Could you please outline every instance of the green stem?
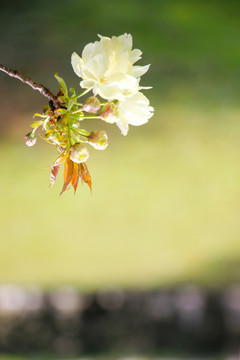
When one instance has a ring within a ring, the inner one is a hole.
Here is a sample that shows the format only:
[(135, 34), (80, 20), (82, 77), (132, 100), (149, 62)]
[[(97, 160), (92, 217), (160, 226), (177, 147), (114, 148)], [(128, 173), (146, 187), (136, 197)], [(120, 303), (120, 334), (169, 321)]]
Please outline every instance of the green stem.
[(90, 88), (91, 89), (87, 89), (83, 91), (83, 92), (76, 96), (76, 98), (78, 98), (85, 95), (86, 94), (92, 89)]
[(100, 117), (98, 116), (83, 116), (83, 119), (100, 119)]
[[(82, 116), (81, 119), (95, 119), (95, 118), (99, 119), (99, 116)], [(80, 110), (75, 111), (70, 114), (76, 114), (82, 112), (81, 108)]]
[(80, 110), (77, 110), (71, 113), (71, 114), (75, 114), (81, 112), (82, 112), (81, 108)]

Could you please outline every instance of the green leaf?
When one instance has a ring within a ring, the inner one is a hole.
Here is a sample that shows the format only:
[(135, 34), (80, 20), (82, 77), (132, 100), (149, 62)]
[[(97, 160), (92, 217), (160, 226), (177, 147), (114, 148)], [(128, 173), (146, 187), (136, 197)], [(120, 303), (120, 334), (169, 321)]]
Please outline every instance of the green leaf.
[(53, 144), (53, 142), (47, 139), (40, 134), (38, 135), (45, 141), (50, 144)]
[(72, 93), (72, 97), (76, 97), (76, 92), (74, 88), (70, 88), (70, 90)]
[(70, 114), (70, 118), (76, 121), (76, 120), (79, 121), (83, 121), (84, 120), (83, 117), (84, 116), (83, 112), (80, 112), (76, 114)]
[(54, 75), (58, 82), (62, 90), (64, 95), (66, 96), (64, 97), (68, 97), (68, 92), (67, 87), (64, 80), (62, 80), (64, 79), (60, 77), (59, 78), (58, 73), (54, 73), (56, 74)]
[(47, 116), (39, 113), (35, 113), (33, 116), (33, 119), (35, 117), (39, 117), (44, 118)]
[(74, 132), (75, 131), (70, 130), (70, 141), (71, 145), (74, 145), (76, 143), (81, 142), (80, 136)]
[(49, 122), (49, 118), (45, 120), (44, 123), (44, 127), (46, 131), (47, 131), (51, 130), (52, 126), (53, 125)]
[(44, 105), (43, 108), (43, 113), (46, 115), (50, 109), (48, 105)]
[(73, 99), (70, 99), (68, 102), (67, 110), (69, 110), (70, 111), (74, 105), (75, 103)]
[(81, 129), (73, 128), (72, 130), (82, 136), (87, 137), (91, 134), (87, 131), (83, 129)]
[(59, 109), (56, 109), (54, 113), (58, 115), (58, 114), (61, 115), (65, 113), (66, 111), (66, 109), (61, 108), (57, 108)]
[(32, 128), (36, 128), (40, 126), (45, 122), (41, 120), (38, 121), (34, 121), (31, 125)]

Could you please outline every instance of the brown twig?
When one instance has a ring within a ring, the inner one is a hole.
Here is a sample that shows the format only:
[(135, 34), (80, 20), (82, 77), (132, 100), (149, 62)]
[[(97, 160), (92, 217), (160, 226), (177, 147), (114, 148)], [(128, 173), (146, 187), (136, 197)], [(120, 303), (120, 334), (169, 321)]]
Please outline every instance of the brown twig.
[(15, 70), (10, 69), (5, 66), (1, 64), (0, 65), (0, 71), (2, 71), (9, 75), (10, 76), (18, 79), (24, 83), (28, 84), (30, 86), (35, 90), (37, 90), (51, 102), (52, 102), (55, 108), (59, 108), (60, 106), (56, 96), (48, 89), (42, 85), (40, 84), (35, 83), (32, 79), (27, 77), (23, 75), (19, 72)]

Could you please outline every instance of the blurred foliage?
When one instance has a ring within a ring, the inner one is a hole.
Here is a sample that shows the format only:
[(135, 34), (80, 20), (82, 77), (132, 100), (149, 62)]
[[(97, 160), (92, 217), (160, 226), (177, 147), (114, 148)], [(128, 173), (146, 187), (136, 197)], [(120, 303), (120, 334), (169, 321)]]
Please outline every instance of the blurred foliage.
[[(127, 138), (119, 135), (103, 153), (95, 152), (88, 164), (94, 181), (92, 197), (86, 188), (80, 186), (75, 197), (70, 192), (58, 199), (61, 181), (56, 181), (56, 187), (46, 192), (49, 181), (49, 169), (43, 170), (49, 163), (51, 149), (40, 143), (31, 150), (17, 142), (1, 142), (1, 152), (8, 155), (0, 158), (0, 166), (4, 173), (0, 180), (2, 206), (0, 220), (1, 224), (0, 281), (37, 282), (47, 285), (70, 282), (88, 290), (111, 286), (130, 286), (148, 287), (185, 281), (195, 281), (218, 285), (239, 279), (238, 255), (240, 248), (239, 236), (240, 192), (240, 182), (239, 109), (214, 110), (210, 113), (201, 109), (168, 106), (161, 109), (162, 122), (157, 126), (159, 111), (154, 122), (130, 132)], [(145, 131), (160, 126), (162, 130), (153, 134)], [(211, 122), (211, 118), (217, 118), (219, 123)], [(52, 160), (56, 156), (52, 149)]]

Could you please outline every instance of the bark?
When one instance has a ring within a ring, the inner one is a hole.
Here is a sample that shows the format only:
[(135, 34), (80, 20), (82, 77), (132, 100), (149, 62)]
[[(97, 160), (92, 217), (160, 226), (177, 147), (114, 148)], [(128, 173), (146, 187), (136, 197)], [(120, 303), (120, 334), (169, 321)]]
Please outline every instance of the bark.
[(38, 91), (49, 100), (50, 106), (52, 105), (56, 108), (57, 108), (61, 107), (58, 101), (56, 96), (48, 89), (44, 86), (40, 84), (35, 83), (32, 79), (25, 76), (16, 70), (10, 69), (5, 66), (1, 64), (0, 65), (0, 71), (2, 71), (6, 73), (6, 74), (10, 76), (18, 79), (22, 82), (27, 84), (33, 88), (33, 89)]

